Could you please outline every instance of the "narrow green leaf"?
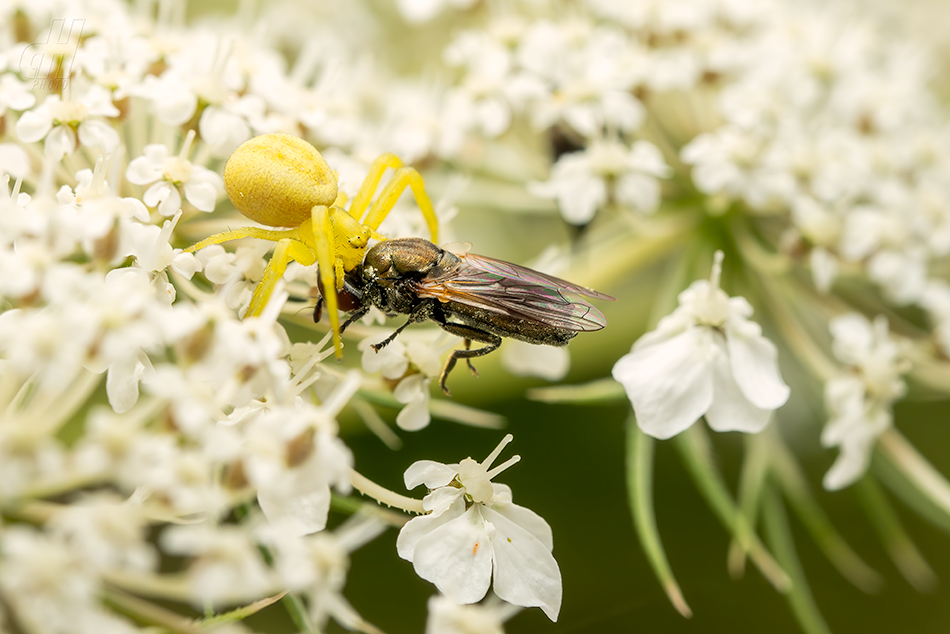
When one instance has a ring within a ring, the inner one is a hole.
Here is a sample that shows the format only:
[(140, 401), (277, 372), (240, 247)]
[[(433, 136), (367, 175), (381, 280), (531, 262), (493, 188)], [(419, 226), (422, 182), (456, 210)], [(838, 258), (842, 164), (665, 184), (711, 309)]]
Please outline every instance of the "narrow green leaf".
[(793, 612), (802, 628), (808, 634), (830, 634), (830, 630), (817, 607), (808, 584), (794, 545), (788, 520), (779, 495), (776, 491), (766, 490), (763, 496), (763, 520), (766, 536), (776, 556), (793, 581), (790, 592), (786, 595)]
[(792, 508), (813, 539), (828, 559), (842, 575), (858, 588), (867, 593), (875, 593), (882, 587), (883, 581), (879, 574), (864, 562), (837, 531), (824, 511), (812, 495), (807, 480), (793, 457), (784, 446), (779, 438), (773, 438), (770, 444), (772, 472)]
[(738, 543), (767, 580), (780, 592), (787, 592), (790, 584), (789, 578), (765, 547), (741, 514), (730, 494), (722, 476), (714, 464), (710, 442), (704, 429), (700, 424), (695, 424), (688, 430), (678, 435), (675, 440), (676, 444), (699, 490), (722, 523), (733, 535)]
[(910, 584), (920, 592), (929, 592), (934, 590), (937, 584), (937, 576), (919, 551), (902, 525), (897, 514), (876, 481), (869, 476), (865, 476), (855, 484), (855, 488), (865, 506), (866, 510), (886, 549), (897, 567)]
[(663, 589), (676, 610), (686, 618), (690, 618), (692, 613), (673, 574), (660, 539), (653, 506), (653, 458), (654, 440), (639, 430), (632, 412), (626, 424), (627, 432), (627, 479), (629, 502), (636, 530), (648, 560)]
[(627, 398), (622, 386), (611, 378), (604, 378), (581, 384), (569, 385), (559, 385), (529, 389), (526, 394), (529, 399), (550, 403), (564, 403), (592, 405), (607, 405), (622, 402)]

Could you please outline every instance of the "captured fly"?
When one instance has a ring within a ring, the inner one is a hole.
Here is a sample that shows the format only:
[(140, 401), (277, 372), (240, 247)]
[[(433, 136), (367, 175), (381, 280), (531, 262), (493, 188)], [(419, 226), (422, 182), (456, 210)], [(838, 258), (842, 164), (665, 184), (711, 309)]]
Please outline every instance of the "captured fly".
[[(464, 349), (453, 350), (440, 376), (440, 385), (445, 395), (450, 395), (445, 381), (459, 359), (464, 359), (475, 374), (470, 359), (488, 354), (500, 346), (504, 336), (535, 344), (564, 346), (579, 332), (597, 331), (606, 326), (606, 317), (583, 297), (614, 301), (612, 297), (515, 264), (478, 255), (453, 253), (419, 237), (381, 241), (368, 251), (360, 268), (347, 274), (340, 299), (340, 307), (354, 312), (340, 328), (341, 332), (375, 306), (388, 315), (405, 314), (410, 318), (390, 336), (372, 347), (378, 351), (390, 343), (410, 324), (431, 320), (448, 332), (464, 339)], [(478, 349), (469, 349), (472, 341), (486, 344)], [(315, 310), (314, 319), (319, 319), (322, 297)]]

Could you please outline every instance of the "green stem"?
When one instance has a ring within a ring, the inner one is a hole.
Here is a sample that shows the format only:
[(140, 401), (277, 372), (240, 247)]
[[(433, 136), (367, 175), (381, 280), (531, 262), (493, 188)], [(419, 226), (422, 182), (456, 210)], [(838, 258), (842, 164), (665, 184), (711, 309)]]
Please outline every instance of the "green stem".
[(787, 598), (799, 623), (806, 634), (832, 634), (819, 611), (809, 588), (794, 545), (787, 516), (777, 492), (768, 489), (763, 497), (763, 519), (767, 538), (776, 556), (792, 578), (793, 584)]
[(922, 456), (912, 444), (894, 428), (890, 428), (879, 437), (878, 446), (881, 453), (910, 481), (943, 513), (950, 516), (950, 482)]
[(772, 455), (772, 470), (780, 487), (794, 511), (818, 546), (829, 560), (844, 577), (857, 587), (867, 593), (876, 593), (884, 583), (880, 575), (863, 561), (836, 530), (823, 510), (811, 494), (806, 478), (793, 458), (778, 438), (773, 438), (771, 443)]
[(629, 502), (636, 530), (647, 558), (664, 591), (676, 610), (684, 617), (690, 618), (692, 613), (673, 574), (663, 547), (656, 522), (652, 493), (653, 477), (653, 456), (654, 440), (639, 430), (632, 413), (627, 420), (627, 478)]
[[(762, 434), (757, 435), (747, 435), (745, 439), (746, 452), (740, 476), (739, 489), (739, 506), (741, 515), (748, 526), (756, 526), (762, 492), (768, 472), (767, 463), (768, 452), (767, 445)], [(743, 577), (746, 558), (746, 553), (739, 541), (734, 538), (731, 542), (727, 559), (727, 566), (732, 577), (737, 579)]]
[(934, 590), (937, 584), (937, 576), (919, 551), (902, 525), (896, 512), (885, 496), (879, 484), (869, 476), (865, 476), (855, 484), (855, 490), (859, 495), (870, 518), (892, 560), (910, 584), (920, 592), (929, 592)]
[(676, 437), (675, 442), (698, 488), (723, 525), (732, 533), (737, 542), (743, 549), (769, 582), (780, 592), (788, 592), (791, 583), (789, 577), (768, 551), (745, 520), (731, 497), (721, 474), (713, 463), (710, 442), (703, 428), (698, 424), (694, 424), (690, 429)]
[(350, 474), (350, 483), (357, 490), (381, 503), (410, 512), (420, 514), (425, 513), (421, 500), (400, 495), (375, 483), (356, 471), (351, 469)]

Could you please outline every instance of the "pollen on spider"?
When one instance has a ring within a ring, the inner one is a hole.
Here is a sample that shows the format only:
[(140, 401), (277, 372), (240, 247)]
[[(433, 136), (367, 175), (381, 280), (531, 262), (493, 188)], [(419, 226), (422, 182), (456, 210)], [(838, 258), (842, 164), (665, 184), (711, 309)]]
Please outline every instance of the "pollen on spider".
[(479, 548), (479, 542), (477, 542), (474, 544), (473, 551), (473, 555), (477, 554), (477, 552)]

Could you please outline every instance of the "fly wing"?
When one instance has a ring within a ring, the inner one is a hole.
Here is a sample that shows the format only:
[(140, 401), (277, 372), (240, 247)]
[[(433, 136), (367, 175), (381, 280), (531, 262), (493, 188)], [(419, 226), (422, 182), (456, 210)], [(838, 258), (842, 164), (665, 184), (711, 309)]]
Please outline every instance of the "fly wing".
[(472, 254), (464, 254), (459, 267), (440, 275), (426, 277), (415, 284), (419, 297), (431, 297), (446, 301), (452, 301), (486, 310), (501, 315), (545, 324), (554, 327), (578, 332), (599, 330), (606, 325), (606, 319), (600, 311), (581, 296), (610, 300), (614, 298), (545, 274), (507, 262)]

